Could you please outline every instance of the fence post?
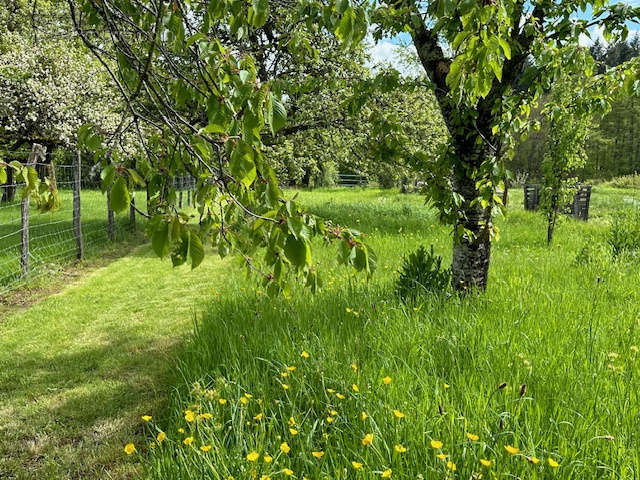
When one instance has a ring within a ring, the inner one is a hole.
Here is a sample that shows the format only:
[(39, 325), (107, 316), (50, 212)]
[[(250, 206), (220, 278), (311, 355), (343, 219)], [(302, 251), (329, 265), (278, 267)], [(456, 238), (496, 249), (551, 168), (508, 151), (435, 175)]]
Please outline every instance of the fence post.
[(129, 214), (130, 226), (131, 231), (134, 232), (136, 231), (136, 217), (135, 202), (135, 198), (132, 197), (130, 201), (130, 210)]
[[(22, 274), (23, 278), (27, 277), (30, 271), (29, 252), (29, 217), (30, 197), (28, 194), (23, 197), (21, 205), (21, 223), (22, 227), (21, 242), (21, 260)], [(46, 150), (44, 146), (34, 143), (26, 164), (27, 167), (33, 167), (36, 165), (38, 157), (44, 158)]]
[(179, 208), (183, 208), (183, 181), (182, 177), (178, 177), (177, 187), (179, 191), (178, 202), (179, 200)]
[(107, 191), (107, 207), (108, 221), (107, 228), (108, 238), (113, 241), (115, 239), (114, 218), (114, 213), (110, 205), (110, 197), (111, 187), (109, 187)]
[(73, 204), (73, 228), (77, 249), (77, 259), (80, 260), (84, 257), (84, 248), (81, 223), (81, 154), (80, 150), (77, 150), (74, 161)]

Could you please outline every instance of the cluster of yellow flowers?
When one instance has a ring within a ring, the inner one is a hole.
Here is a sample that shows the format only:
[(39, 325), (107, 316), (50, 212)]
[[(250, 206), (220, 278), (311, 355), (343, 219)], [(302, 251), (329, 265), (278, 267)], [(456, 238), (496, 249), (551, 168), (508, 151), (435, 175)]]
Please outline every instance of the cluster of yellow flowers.
[[(291, 464), (292, 450), (297, 447), (297, 442), (289, 443), (296, 438), (305, 425), (305, 419), (300, 424), (292, 414), (286, 421), (284, 436), (290, 435), (289, 440), (278, 434), (278, 443), (273, 446), (273, 457), (269, 452), (268, 444), (261, 448), (253, 449), (237, 460), (247, 462), (253, 477), (262, 480), (271, 480), (270, 475), (281, 474), (288, 476), (296, 476)], [(183, 436), (172, 443), (179, 445), (183, 445), (206, 454), (215, 448), (208, 442), (197, 441), (201, 436), (198, 426), (214, 418), (214, 414), (203, 410), (199, 403), (183, 411), (184, 418), (189, 430), (188, 434), (183, 427), (177, 430)], [(268, 418), (273, 421), (264, 410), (264, 402), (259, 398), (252, 403), (253, 396), (245, 391), (237, 400), (237, 404), (232, 401), (232, 409), (241, 408), (244, 413), (241, 417), (248, 427), (252, 423), (247, 419), (253, 419), (255, 425), (265, 425), (264, 421)], [(443, 471), (451, 475), (459, 468), (450, 454), (444, 451), (444, 443), (437, 439), (431, 439), (429, 444), (437, 459), (442, 461)], [(204, 389), (197, 383), (194, 389), (199, 398), (205, 398), (212, 410), (220, 409), (223, 413), (228, 401), (215, 390)], [(378, 475), (382, 478), (392, 478), (392, 469), (385, 465), (380, 468), (368, 469), (363, 459), (347, 460), (354, 471)], [(284, 365), (275, 376), (285, 391), (291, 387), (280, 380), (293, 376), (292, 381), (297, 383), (296, 365)], [(518, 448), (507, 444), (504, 448), (509, 455), (523, 457), (533, 465), (541, 464), (541, 460), (535, 456), (522, 454)], [(337, 410), (339, 402), (331, 400), (327, 406), (328, 413), (324, 423), (327, 428), (340, 416)], [(396, 422), (403, 422), (407, 415), (400, 409), (387, 405), (389, 418)], [(362, 446), (366, 448), (374, 448), (375, 436), (374, 432), (366, 432), (361, 439)], [(312, 448), (309, 457), (311, 461), (320, 462), (326, 457), (322, 448)], [(158, 430), (150, 447), (155, 447), (162, 444), (168, 438), (164, 431)], [(333, 388), (324, 388), (329, 397), (338, 401), (346, 400), (346, 396)], [(407, 449), (398, 437), (392, 451), (399, 456), (406, 453)], [(481, 468), (491, 468), (496, 460), (488, 458), (478, 458)], [(466, 432), (466, 440), (473, 444), (480, 441), (480, 436), (471, 432)], [(130, 455), (137, 451), (134, 443), (128, 443), (124, 448), (125, 454)], [(387, 375), (378, 380), (383, 387), (391, 385), (393, 379)], [(352, 383), (353, 398), (360, 398), (360, 388), (357, 383)], [(547, 461), (549, 467), (558, 468), (560, 463), (548, 456)], [(303, 350), (300, 354), (303, 362), (308, 360), (312, 357), (309, 352)], [(351, 362), (350, 369), (359, 376), (359, 366)], [(369, 416), (364, 410), (359, 415), (361, 421), (365, 422)], [(322, 434), (323, 442), (329, 438), (330, 430), (325, 430)], [(150, 415), (143, 415), (142, 420), (148, 423), (153, 419)], [(287, 403), (275, 399), (275, 404), (281, 407)], [(258, 469), (266, 469), (265, 473), (258, 477)], [(367, 463), (371, 464), (371, 456), (365, 455)], [(303, 452), (294, 450), (298, 459)], [(251, 405), (257, 406), (250, 415)], [(277, 469), (272, 468), (275, 464), (280, 465)], [(448, 389), (449, 385), (445, 383), (443, 388)]]

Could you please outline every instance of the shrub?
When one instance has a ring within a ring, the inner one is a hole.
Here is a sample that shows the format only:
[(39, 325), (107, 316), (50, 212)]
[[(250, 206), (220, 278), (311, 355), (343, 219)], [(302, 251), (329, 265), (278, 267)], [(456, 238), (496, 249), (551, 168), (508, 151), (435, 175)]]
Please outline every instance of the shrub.
[(605, 185), (618, 188), (636, 188), (640, 187), (640, 174), (636, 173), (631, 174), (618, 177), (612, 179)]
[(450, 269), (444, 269), (442, 266), (442, 258), (434, 253), (433, 245), (431, 245), (429, 251), (422, 245), (414, 252), (405, 257), (396, 282), (395, 291), (403, 300), (413, 300), (426, 293), (440, 293), (445, 291), (449, 288), (451, 279)]
[(634, 258), (640, 255), (640, 208), (630, 208), (619, 212), (613, 217), (613, 221), (608, 236), (608, 242), (611, 248), (613, 259), (617, 258), (623, 255)]

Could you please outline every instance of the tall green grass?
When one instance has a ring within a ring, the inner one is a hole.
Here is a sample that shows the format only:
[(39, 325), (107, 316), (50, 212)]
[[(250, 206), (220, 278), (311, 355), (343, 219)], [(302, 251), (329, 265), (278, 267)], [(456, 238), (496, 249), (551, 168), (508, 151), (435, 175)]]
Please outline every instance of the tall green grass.
[[(482, 296), (427, 297), (416, 303), (406, 305), (393, 296), (393, 281), (404, 254), (423, 244), (434, 244), (436, 252), (450, 259), (450, 235), (420, 197), (375, 190), (336, 190), (300, 192), (301, 201), (316, 213), (367, 232), (379, 259), (379, 270), (370, 283), (332, 264), (333, 251), (317, 246), (317, 262), (329, 267), (322, 291), (315, 295), (295, 288), (290, 299), (270, 299), (239, 271), (229, 270), (227, 279), (203, 305), (191, 340), (178, 359), (175, 387), (168, 410), (154, 413), (152, 422), (141, 422), (146, 431), (145, 444), (134, 440), (150, 478), (260, 479), (293, 477), (313, 479), (390, 478), (637, 478), (640, 474), (640, 362), (638, 355), (640, 324), (640, 266), (611, 260), (595, 264), (574, 260), (586, 244), (604, 244), (610, 218), (622, 197), (620, 191), (594, 189), (591, 221), (587, 223), (567, 219), (560, 225), (553, 247), (545, 247), (545, 226), (541, 215), (521, 210), (521, 193), (514, 192), (508, 217), (498, 221), (500, 240), (494, 243), (489, 288)], [(161, 443), (154, 439), (159, 431), (167, 434)], [(284, 441), (291, 448), (287, 454), (279, 448)], [(320, 459), (311, 452), (324, 452)]]

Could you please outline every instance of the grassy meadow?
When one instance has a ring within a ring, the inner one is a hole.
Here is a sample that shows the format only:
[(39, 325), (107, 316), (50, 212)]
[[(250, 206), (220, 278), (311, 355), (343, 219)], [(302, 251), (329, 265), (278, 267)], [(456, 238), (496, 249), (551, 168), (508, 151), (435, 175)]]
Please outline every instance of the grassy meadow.
[(564, 219), (557, 229), (555, 245), (548, 248), (542, 215), (522, 210), (522, 192), (513, 190), (508, 216), (498, 219), (500, 239), (494, 243), (489, 289), (483, 296), (433, 296), (405, 305), (393, 293), (393, 284), (404, 255), (422, 245), (433, 244), (448, 264), (452, 240), (421, 196), (373, 189), (293, 191), (315, 213), (366, 232), (378, 258), (378, 270), (370, 282), (335, 263), (335, 249), (318, 242), (313, 257), (324, 273), (324, 287), (315, 295), (295, 286), (290, 297), (271, 299), (231, 259), (219, 260), (211, 250), (199, 269), (177, 268), (155, 258), (148, 244), (72, 282), (67, 288), (26, 309), (0, 318), (0, 477), (15, 479), (229, 479), (518, 478), (635, 479), (640, 475), (640, 358), (640, 265), (626, 259), (612, 261), (605, 242), (613, 214), (640, 198), (636, 190), (597, 186), (592, 195), (592, 217), (588, 223)]
[[(393, 283), (404, 254), (429, 243), (449, 261), (451, 237), (420, 196), (375, 190), (327, 190), (298, 192), (302, 203), (315, 213), (365, 231), (378, 257), (378, 272), (370, 282), (334, 264), (332, 247), (317, 246), (315, 259), (325, 270), (325, 286), (315, 297), (300, 287), (287, 298), (270, 299), (238, 269), (231, 269), (214, 292), (199, 299), (196, 330), (177, 357), (176, 378), (165, 410), (140, 412), (153, 418), (139, 421), (145, 436), (130, 438), (128, 461), (144, 463), (145, 475), (153, 479), (386, 478), (637, 478), (640, 474), (640, 358), (640, 268), (637, 263), (612, 259), (606, 253), (606, 237), (612, 214), (639, 196), (633, 191), (596, 186), (592, 198), (592, 217), (588, 223), (566, 219), (559, 225), (553, 247), (545, 246), (545, 225), (540, 214), (522, 211), (522, 192), (513, 191), (508, 216), (498, 220), (500, 238), (493, 247), (489, 290), (484, 295), (466, 297), (431, 296), (406, 306), (393, 295)], [(584, 251), (598, 252), (590, 262), (575, 262)]]

